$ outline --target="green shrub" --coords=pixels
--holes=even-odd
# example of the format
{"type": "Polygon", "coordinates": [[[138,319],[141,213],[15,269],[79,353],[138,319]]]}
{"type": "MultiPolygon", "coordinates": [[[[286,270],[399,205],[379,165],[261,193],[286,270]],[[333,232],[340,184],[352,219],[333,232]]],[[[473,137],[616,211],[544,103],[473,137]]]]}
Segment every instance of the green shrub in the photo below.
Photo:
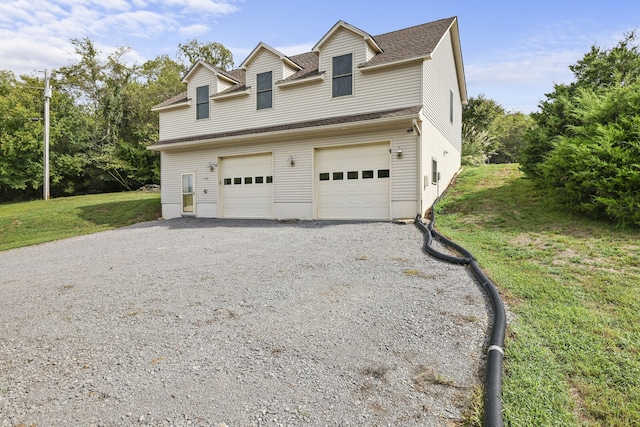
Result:
{"type": "Polygon", "coordinates": [[[557,137],[552,149],[546,158],[539,166],[540,182],[552,189],[554,197],[563,204],[594,217],[607,217],[619,223],[640,225],[640,82],[599,91],[581,89],[575,98],[562,100],[576,124],[568,127],[566,135],[557,137]]]}

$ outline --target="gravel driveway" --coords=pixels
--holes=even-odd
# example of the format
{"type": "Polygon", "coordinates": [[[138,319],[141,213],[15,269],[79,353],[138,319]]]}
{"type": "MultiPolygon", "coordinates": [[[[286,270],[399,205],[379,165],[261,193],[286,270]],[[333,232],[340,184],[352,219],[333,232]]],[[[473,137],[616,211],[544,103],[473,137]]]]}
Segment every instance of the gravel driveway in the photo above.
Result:
{"type": "Polygon", "coordinates": [[[478,374],[489,321],[483,293],[465,269],[431,259],[422,252],[423,236],[415,226],[380,222],[356,223],[322,222],[281,223],[273,221],[181,219],[145,223],[130,227],[0,253],[0,426],[105,426],[128,425],[297,426],[456,425],[480,380],[478,374]]]}

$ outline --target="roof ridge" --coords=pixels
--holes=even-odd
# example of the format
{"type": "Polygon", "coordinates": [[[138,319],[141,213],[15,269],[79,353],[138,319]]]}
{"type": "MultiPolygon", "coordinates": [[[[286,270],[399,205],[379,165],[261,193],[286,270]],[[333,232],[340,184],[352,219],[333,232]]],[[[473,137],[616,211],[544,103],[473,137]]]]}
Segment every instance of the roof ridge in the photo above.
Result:
{"type": "Polygon", "coordinates": [[[399,29],[379,34],[371,37],[377,37],[390,35],[391,34],[400,32],[413,29],[424,26],[429,25],[434,25],[441,22],[446,21],[450,21],[452,22],[457,19],[457,16],[451,16],[453,17],[439,19],[434,21],[426,22],[421,24],[417,24],[412,26],[399,29]]]}

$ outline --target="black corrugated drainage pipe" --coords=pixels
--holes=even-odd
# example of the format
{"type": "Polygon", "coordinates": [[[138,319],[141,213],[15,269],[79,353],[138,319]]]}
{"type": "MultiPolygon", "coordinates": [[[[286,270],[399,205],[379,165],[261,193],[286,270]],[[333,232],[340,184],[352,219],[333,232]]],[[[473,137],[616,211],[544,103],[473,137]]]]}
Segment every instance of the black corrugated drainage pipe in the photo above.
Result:
{"type": "Polygon", "coordinates": [[[425,251],[436,258],[449,262],[462,265],[468,265],[470,269],[489,297],[493,312],[493,322],[487,354],[484,389],[484,411],[483,426],[488,427],[504,427],[501,410],[502,380],[502,369],[504,354],[503,350],[506,327],[506,315],[503,303],[495,286],[481,270],[472,254],[461,246],[443,236],[434,229],[435,219],[434,204],[431,210],[431,220],[428,226],[423,223],[419,213],[416,218],[415,223],[425,236],[425,251]],[[434,238],[463,255],[463,257],[457,257],[439,252],[431,246],[434,238]]]}

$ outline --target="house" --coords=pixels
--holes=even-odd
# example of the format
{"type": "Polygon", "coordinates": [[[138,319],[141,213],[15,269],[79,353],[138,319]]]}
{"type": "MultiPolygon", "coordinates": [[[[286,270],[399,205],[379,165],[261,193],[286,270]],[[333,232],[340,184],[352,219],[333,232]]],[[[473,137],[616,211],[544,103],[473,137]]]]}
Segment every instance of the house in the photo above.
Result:
{"type": "Polygon", "coordinates": [[[237,69],[227,72],[201,61],[193,65],[184,77],[188,90],[152,108],[159,113],[160,139],[148,148],[161,153],[162,214],[165,219],[183,216],[239,218],[306,219],[367,219],[384,220],[413,217],[429,208],[460,167],[461,149],[461,113],[467,97],[457,18],[453,17],[374,36],[343,21],[337,22],[317,43],[310,52],[288,57],[265,43],[259,43],[237,69]]]}

